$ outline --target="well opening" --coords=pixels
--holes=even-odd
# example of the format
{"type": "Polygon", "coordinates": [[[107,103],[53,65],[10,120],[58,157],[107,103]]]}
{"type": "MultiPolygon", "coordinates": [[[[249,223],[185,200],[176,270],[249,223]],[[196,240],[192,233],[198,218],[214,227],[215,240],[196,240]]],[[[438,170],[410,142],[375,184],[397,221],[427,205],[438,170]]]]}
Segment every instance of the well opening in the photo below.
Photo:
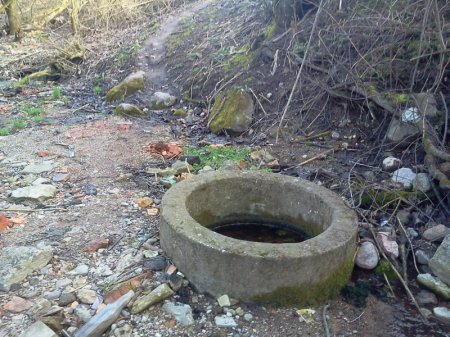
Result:
{"type": "Polygon", "coordinates": [[[357,219],[355,213],[345,206],[340,197],[326,189],[304,180],[275,174],[248,172],[215,172],[197,176],[177,184],[165,194],[162,203],[160,238],[162,247],[180,270],[198,290],[216,296],[226,294],[237,299],[279,305],[303,305],[320,302],[338,294],[340,289],[347,283],[353,268],[353,259],[356,249],[357,219]],[[302,242],[290,243],[269,243],[238,239],[216,233],[213,229],[221,224],[231,223],[236,221],[281,223],[305,232],[310,238],[302,242]]]}
{"type": "Polygon", "coordinates": [[[297,188],[295,180],[281,184],[270,180],[266,181],[262,177],[258,176],[247,179],[244,185],[241,177],[235,177],[219,180],[213,183],[201,185],[191,191],[186,197],[186,208],[192,218],[206,228],[211,229],[223,224],[237,222],[269,223],[297,227],[311,238],[316,236],[326,230],[331,223],[332,210],[326,202],[318,195],[311,195],[304,199],[304,191],[297,188]]]}

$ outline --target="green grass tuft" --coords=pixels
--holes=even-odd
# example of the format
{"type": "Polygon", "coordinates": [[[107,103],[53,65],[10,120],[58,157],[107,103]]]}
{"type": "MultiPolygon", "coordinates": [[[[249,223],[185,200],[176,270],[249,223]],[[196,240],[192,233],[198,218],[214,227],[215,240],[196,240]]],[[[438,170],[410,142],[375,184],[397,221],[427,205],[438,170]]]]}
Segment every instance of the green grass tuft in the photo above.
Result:
{"type": "Polygon", "coordinates": [[[237,162],[244,160],[248,160],[251,151],[247,148],[237,148],[229,146],[215,147],[207,146],[198,148],[194,147],[188,147],[184,148],[184,155],[191,156],[198,156],[200,159],[200,163],[194,165],[194,170],[196,172],[205,166],[210,166],[215,169],[217,169],[221,167],[225,161],[231,160],[237,162]]]}
{"type": "Polygon", "coordinates": [[[38,116],[45,112],[45,110],[43,108],[39,107],[27,107],[26,109],[25,107],[23,111],[29,116],[38,116]]]}

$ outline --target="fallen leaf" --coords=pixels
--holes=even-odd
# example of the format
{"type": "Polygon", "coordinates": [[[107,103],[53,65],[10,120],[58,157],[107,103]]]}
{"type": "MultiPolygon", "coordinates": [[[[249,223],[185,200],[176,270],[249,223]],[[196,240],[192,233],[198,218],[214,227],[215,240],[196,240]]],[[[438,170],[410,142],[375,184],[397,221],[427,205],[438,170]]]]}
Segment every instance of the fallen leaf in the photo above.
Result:
{"type": "Polygon", "coordinates": [[[176,179],[178,182],[184,180],[186,180],[192,177],[193,175],[193,174],[185,172],[184,173],[180,173],[182,174],[178,177],[176,179]]]}
{"type": "Polygon", "coordinates": [[[145,273],[137,276],[131,279],[120,284],[113,290],[105,294],[104,299],[104,303],[107,304],[115,302],[118,299],[125,294],[130,290],[135,290],[140,287],[143,280],[151,278],[153,274],[150,270],[145,273]]]}
{"type": "Polygon", "coordinates": [[[38,152],[37,150],[37,155],[40,157],[48,157],[49,155],[49,151],[45,150],[39,150],[38,152]]]}
{"type": "Polygon", "coordinates": [[[12,225],[12,223],[10,219],[5,215],[4,214],[0,214],[0,232],[3,231],[4,231],[9,228],[10,225],[12,225]]]}
{"type": "Polygon", "coordinates": [[[314,321],[313,316],[314,315],[316,311],[312,309],[299,309],[301,310],[297,310],[296,312],[299,316],[300,321],[303,322],[310,323],[314,321]]]}
{"type": "Polygon", "coordinates": [[[154,200],[152,198],[146,197],[140,197],[135,200],[135,203],[141,208],[149,208],[152,204],[153,206],[154,200]]]}
{"type": "Polygon", "coordinates": [[[168,267],[167,265],[166,272],[165,270],[166,274],[167,274],[171,275],[175,273],[177,270],[176,266],[174,265],[169,265],[168,267]]]}
{"type": "Polygon", "coordinates": [[[161,156],[167,159],[172,159],[178,157],[182,152],[182,148],[178,145],[175,143],[164,143],[161,142],[152,144],[143,147],[144,151],[148,152],[152,154],[161,156]]]}
{"type": "Polygon", "coordinates": [[[107,238],[98,238],[100,239],[95,239],[91,241],[85,246],[84,251],[84,252],[88,252],[90,253],[95,252],[100,249],[103,248],[107,248],[109,244],[109,239],[107,238]]]}
{"type": "Polygon", "coordinates": [[[166,321],[162,324],[166,327],[165,328],[169,330],[175,327],[176,323],[176,320],[172,319],[166,321]]]}
{"type": "Polygon", "coordinates": [[[150,216],[154,216],[158,215],[159,211],[159,209],[157,208],[150,208],[148,209],[147,210],[147,214],[150,216]]]}

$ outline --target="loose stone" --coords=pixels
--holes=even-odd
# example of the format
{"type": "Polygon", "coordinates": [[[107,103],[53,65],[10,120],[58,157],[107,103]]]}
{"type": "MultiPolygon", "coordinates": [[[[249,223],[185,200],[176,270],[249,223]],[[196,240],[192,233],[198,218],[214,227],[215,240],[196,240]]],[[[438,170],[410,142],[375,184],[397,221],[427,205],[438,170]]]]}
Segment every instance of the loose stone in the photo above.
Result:
{"type": "Polygon", "coordinates": [[[422,235],[423,238],[431,242],[435,241],[439,241],[443,239],[446,235],[450,234],[450,228],[447,227],[441,224],[434,226],[424,231],[422,235]]]}
{"type": "Polygon", "coordinates": [[[230,302],[228,295],[225,294],[225,295],[220,296],[217,300],[217,301],[221,308],[222,307],[229,307],[231,305],[230,302]]]}
{"type": "Polygon", "coordinates": [[[383,160],[382,165],[383,171],[389,172],[390,173],[396,170],[401,167],[402,163],[402,162],[400,159],[390,156],[383,160]]]}
{"type": "Polygon", "coordinates": [[[356,259],[356,265],[361,268],[364,269],[371,270],[375,268],[378,264],[379,260],[379,256],[378,251],[376,247],[373,243],[369,241],[364,241],[366,242],[362,242],[357,254],[356,259]]]}
{"type": "Polygon", "coordinates": [[[449,325],[450,325],[450,311],[448,308],[444,307],[437,307],[433,309],[433,312],[436,317],[437,318],[443,322],[449,325]]]}
{"type": "Polygon", "coordinates": [[[149,294],[138,297],[133,304],[131,311],[135,314],[143,311],[153,305],[160,302],[174,294],[174,291],[166,284],[162,284],[156,288],[151,292],[149,294]]]}
{"type": "Polygon", "coordinates": [[[450,286],[450,234],[445,237],[445,238],[437,250],[433,257],[429,260],[429,265],[434,274],[441,280],[450,286]]]}
{"type": "Polygon", "coordinates": [[[192,315],[192,310],[190,306],[186,304],[175,304],[168,302],[170,303],[166,303],[162,306],[163,310],[172,315],[173,315],[176,321],[185,326],[189,326],[194,324],[194,319],[192,315]]]}
{"type": "Polygon", "coordinates": [[[225,315],[221,315],[223,316],[216,316],[215,319],[215,323],[217,327],[222,328],[230,328],[237,327],[238,325],[233,318],[225,315]]]}
{"type": "Polygon", "coordinates": [[[398,183],[403,186],[404,189],[411,189],[413,180],[415,179],[416,175],[411,169],[407,168],[401,168],[393,172],[392,181],[396,183],[398,183]]]}
{"type": "Polygon", "coordinates": [[[83,264],[79,265],[74,269],[68,272],[67,274],[72,275],[87,275],[89,271],[89,267],[86,265],[83,264]]]}
{"type": "Polygon", "coordinates": [[[19,337],[38,337],[36,336],[43,337],[59,337],[56,333],[43,323],[41,321],[37,321],[25,330],[19,337]]]}
{"type": "Polygon", "coordinates": [[[96,292],[90,289],[81,289],[77,291],[77,297],[82,303],[89,304],[93,304],[95,301],[97,297],[97,296],[96,292]]]}
{"type": "Polygon", "coordinates": [[[422,250],[418,250],[415,252],[415,256],[418,263],[424,265],[428,265],[430,259],[427,254],[423,251],[422,250]]]}
{"type": "Polygon", "coordinates": [[[41,250],[33,247],[21,246],[16,247],[7,247],[0,250],[0,291],[9,291],[12,285],[23,281],[30,273],[43,267],[50,261],[53,255],[51,251],[41,250]]]}
{"type": "Polygon", "coordinates": [[[441,296],[445,299],[450,299],[450,287],[448,286],[437,278],[434,277],[430,274],[418,274],[417,279],[418,283],[426,287],[435,293],[441,296]]]}
{"type": "Polygon", "coordinates": [[[421,290],[416,296],[416,298],[417,302],[421,305],[433,304],[437,304],[438,302],[438,300],[435,294],[429,291],[425,290],[421,290]]]}

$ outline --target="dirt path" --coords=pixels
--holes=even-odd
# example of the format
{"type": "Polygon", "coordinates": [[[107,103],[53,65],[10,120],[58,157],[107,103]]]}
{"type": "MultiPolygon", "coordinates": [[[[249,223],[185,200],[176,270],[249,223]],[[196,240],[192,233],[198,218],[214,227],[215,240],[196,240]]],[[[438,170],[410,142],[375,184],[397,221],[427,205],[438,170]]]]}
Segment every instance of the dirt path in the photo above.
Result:
{"type": "Polygon", "coordinates": [[[146,73],[146,77],[154,90],[158,90],[167,85],[168,78],[167,77],[164,60],[166,55],[166,42],[170,35],[174,33],[178,27],[181,20],[185,19],[200,11],[216,0],[205,0],[192,4],[194,5],[182,9],[181,11],[171,14],[160,23],[160,28],[146,40],[144,46],[138,56],[139,63],[145,67],[143,69],[146,73]]]}

